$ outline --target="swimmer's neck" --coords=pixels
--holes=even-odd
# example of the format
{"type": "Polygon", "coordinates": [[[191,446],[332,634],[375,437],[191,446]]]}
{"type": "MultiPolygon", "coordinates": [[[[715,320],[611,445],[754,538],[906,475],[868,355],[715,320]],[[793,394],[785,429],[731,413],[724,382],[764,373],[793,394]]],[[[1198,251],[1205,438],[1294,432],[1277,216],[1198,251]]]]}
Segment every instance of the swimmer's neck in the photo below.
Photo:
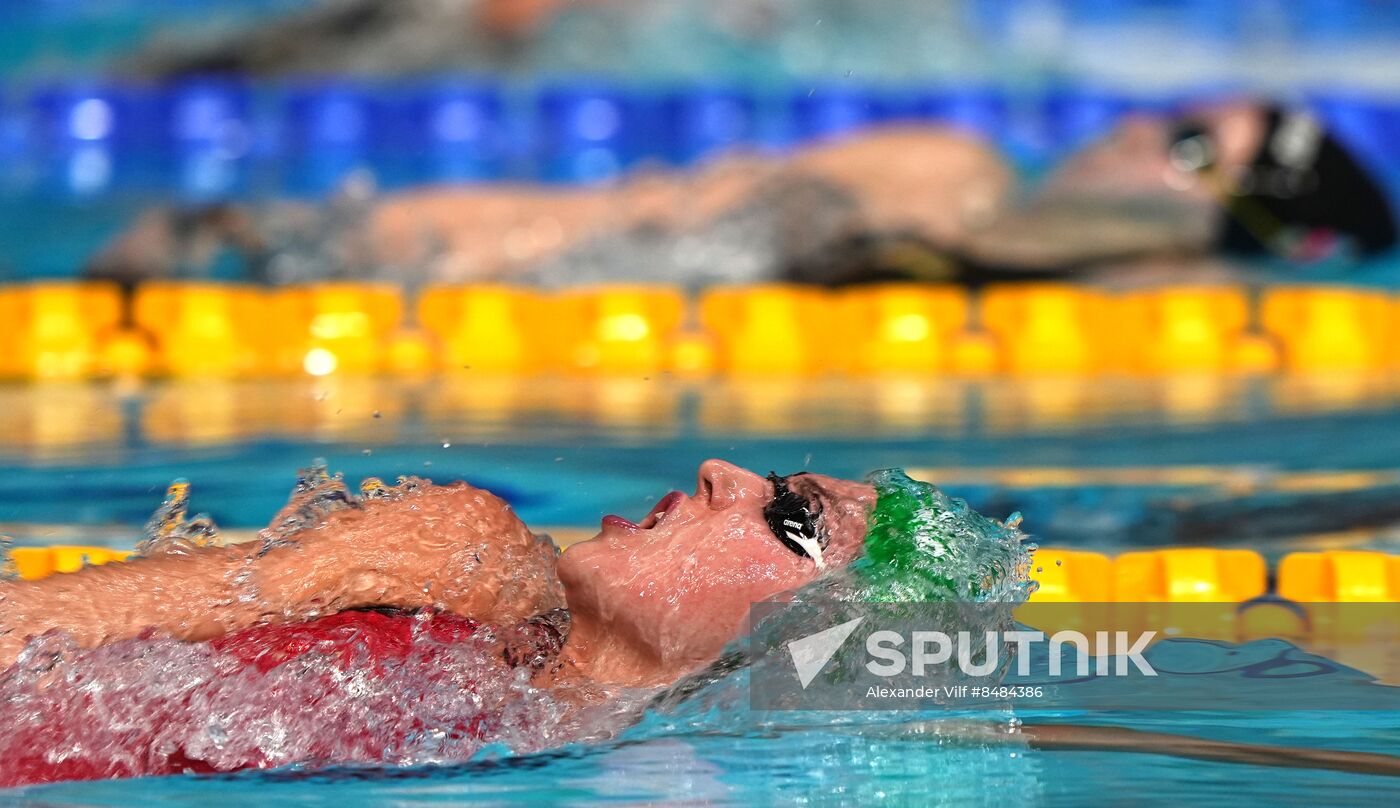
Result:
{"type": "Polygon", "coordinates": [[[669,684],[687,672],[694,665],[680,665],[664,660],[648,644],[635,639],[618,630],[606,620],[582,610],[571,610],[571,629],[562,650],[563,667],[559,676],[568,679],[579,678],[588,680],[601,686],[651,687],[669,684]]]}

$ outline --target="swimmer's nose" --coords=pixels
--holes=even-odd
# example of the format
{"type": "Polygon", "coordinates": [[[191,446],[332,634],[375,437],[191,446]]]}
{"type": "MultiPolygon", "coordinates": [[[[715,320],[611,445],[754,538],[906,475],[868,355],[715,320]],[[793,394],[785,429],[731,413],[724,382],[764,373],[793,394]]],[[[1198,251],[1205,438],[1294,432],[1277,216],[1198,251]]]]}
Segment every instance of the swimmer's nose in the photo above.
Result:
{"type": "Polygon", "coordinates": [[[700,464],[696,496],[713,510],[722,510],[732,506],[743,500],[752,498],[766,502],[771,496],[771,486],[764,477],[722,460],[712,459],[700,464]]]}

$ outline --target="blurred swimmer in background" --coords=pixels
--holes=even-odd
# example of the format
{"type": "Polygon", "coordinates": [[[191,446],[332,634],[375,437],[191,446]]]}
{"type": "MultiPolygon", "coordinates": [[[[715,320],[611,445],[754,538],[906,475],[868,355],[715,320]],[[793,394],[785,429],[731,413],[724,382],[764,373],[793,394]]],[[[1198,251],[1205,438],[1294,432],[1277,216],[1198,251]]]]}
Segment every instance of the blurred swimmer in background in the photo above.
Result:
{"type": "Polygon", "coordinates": [[[125,75],[159,81],[214,74],[266,76],[419,74],[432,71],[465,71],[497,74],[640,75],[662,80],[699,76],[732,80],[761,75],[810,75],[828,55],[839,53],[846,66],[873,78],[936,73],[951,49],[967,50],[973,34],[961,0],[720,0],[397,0],[320,0],[299,3],[294,10],[229,25],[216,18],[162,32],[116,62],[115,69],[125,75]]]}
{"type": "Polygon", "coordinates": [[[251,25],[156,37],[116,65],[123,72],[147,78],[168,79],[186,76],[235,73],[259,76],[290,74],[359,73],[394,73],[451,66],[469,69],[503,69],[522,57],[531,37],[567,4],[562,0],[401,0],[389,4],[375,0],[324,0],[291,13],[257,20],[251,25]]]}
{"type": "MultiPolygon", "coordinates": [[[[1200,280],[1240,272],[1232,257],[1267,257],[1300,264],[1380,253],[1396,242],[1395,216],[1378,181],[1316,117],[1266,102],[1241,101],[1204,107],[1182,116],[1135,116],[1070,159],[1039,189],[1020,188],[1006,159],[974,135],[926,124],[895,125],[801,148],[787,156],[733,154],[685,171],[637,170],[612,184],[584,189],[513,183],[416,189],[377,198],[363,176],[349,183],[341,198],[317,209],[290,205],[153,211],[92,258],[89,274],[131,282],[150,277],[197,276],[228,249],[240,254],[249,280],[285,283],[340,277],[420,282],[514,281],[551,286],[616,281],[670,282],[685,285],[783,280],[832,284],[900,278],[963,283],[1070,277],[1124,282],[1200,280]]],[[[869,81],[908,75],[941,75],[935,52],[973,38],[959,3],[902,0],[872,5],[846,0],[681,0],[660,4],[618,0],[323,0],[299,10],[228,30],[156,38],[113,66],[119,74],[165,82],[191,76],[405,75],[442,70],[583,74],[644,74],[656,81],[697,73],[716,77],[804,75],[831,59],[849,60],[869,81]]]]}
{"type": "Polygon", "coordinates": [[[423,187],[376,197],[364,183],[321,208],[284,204],[257,210],[226,206],[196,211],[155,210],[99,251],[88,266],[88,275],[130,282],[153,277],[198,276],[213,255],[229,247],[241,254],[251,280],[284,284],[339,277],[416,282],[513,281],[551,287],[604,282],[665,282],[689,286],[782,280],[832,285],[898,279],[958,283],[1079,278],[1108,283],[1200,281],[1239,273],[1231,259],[1267,257],[1298,264],[1366,257],[1390,249],[1396,242],[1395,216],[1378,181],[1313,115],[1270,104],[1235,102],[1203,107],[1182,117],[1130,116],[1108,137],[1071,157],[1035,191],[1018,190],[1012,170],[994,148],[969,134],[936,126],[896,124],[805,146],[785,156],[734,153],[687,170],[634,172],[607,186],[565,187],[515,183],[423,187]]]}

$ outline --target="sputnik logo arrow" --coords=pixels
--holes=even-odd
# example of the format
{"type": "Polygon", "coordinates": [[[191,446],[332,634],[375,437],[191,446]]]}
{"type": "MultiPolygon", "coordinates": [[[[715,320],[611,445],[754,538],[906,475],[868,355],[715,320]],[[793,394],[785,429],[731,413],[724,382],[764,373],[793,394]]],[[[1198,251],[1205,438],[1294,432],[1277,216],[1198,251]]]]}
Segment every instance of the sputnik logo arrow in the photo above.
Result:
{"type": "Polygon", "coordinates": [[[860,617],[790,642],[787,647],[797,673],[800,685],[805,690],[812,680],[819,674],[834,655],[865,618],[860,617]]]}

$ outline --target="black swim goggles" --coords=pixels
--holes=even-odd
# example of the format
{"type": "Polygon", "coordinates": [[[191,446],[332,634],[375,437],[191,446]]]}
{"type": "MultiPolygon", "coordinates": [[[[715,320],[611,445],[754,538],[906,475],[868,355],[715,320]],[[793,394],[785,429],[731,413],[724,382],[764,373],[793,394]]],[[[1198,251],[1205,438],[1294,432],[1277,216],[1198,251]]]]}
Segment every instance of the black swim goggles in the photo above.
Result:
{"type": "Polygon", "coordinates": [[[1196,121],[1188,120],[1175,125],[1169,139],[1169,159],[1172,166],[1183,173],[1199,173],[1211,170],[1216,166],[1218,158],[1218,147],[1212,134],[1206,125],[1196,121]]]}
{"type": "Polygon", "coordinates": [[[820,503],[809,499],[790,488],[788,482],[789,477],[780,477],[771,471],[768,478],[774,489],[774,498],[764,507],[764,515],[769,526],[780,542],[799,555],[814,559],[819,567],[825,567],[821,552],[826,548],[827,537],[821,528],[822,514],[820,503]]]}

